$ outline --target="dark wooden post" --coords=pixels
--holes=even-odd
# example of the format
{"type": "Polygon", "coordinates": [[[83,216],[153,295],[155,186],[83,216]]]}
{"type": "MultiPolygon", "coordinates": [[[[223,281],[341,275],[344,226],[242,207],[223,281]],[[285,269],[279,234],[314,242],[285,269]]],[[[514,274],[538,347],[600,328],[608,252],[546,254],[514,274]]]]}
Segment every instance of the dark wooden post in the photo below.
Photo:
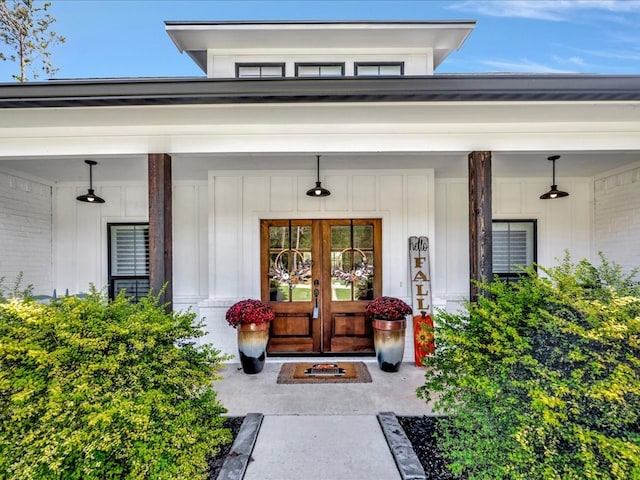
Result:
{"type": "Polygon", "coordinates": [[[163,294],[160,298],[160,302],[167,305],[167,310],[172,311],[172,186],[171,157],[166,154],[148,154],[148,187],[149,209],[149,248],[150,288],[155,296],[165,287],[163,294]]]}
{"type": "MultiPolygon", "coordinates": [[[[469,238],[470,260],[470,275],[472,280],[481,280],[491,281],[493,276],[492,269],[492,201],[491,152],[479,152],[473,151],[468,156],[469,194],[469,238]]],[[[478,288],[472,283],[470,287],[470,301],[477,301],[478,288]]]]}

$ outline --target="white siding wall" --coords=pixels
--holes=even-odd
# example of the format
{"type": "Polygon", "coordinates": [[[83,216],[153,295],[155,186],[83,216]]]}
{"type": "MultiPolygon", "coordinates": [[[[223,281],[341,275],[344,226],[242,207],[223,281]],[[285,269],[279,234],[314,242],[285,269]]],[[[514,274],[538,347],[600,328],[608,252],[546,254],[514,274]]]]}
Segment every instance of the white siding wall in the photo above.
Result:
{"type": "Polygon", "coordinates": [[[103,204],[93,204],[76,201],[76,197],[86,192],[86,184],[59,184],[56,188],[56,198],[54,214],[55,236],[54,255],[56,268],[55,283],[58,292],[64,292],[68,290],[70,294],[86,292],[92,283],[98,290],[106,290],[108,278],[107,249],[107,222],[134,222],[147,221],[148,215],[146,183],[136,182],[123,182],[116,185],[107,183],[94,184],[95,193],[107,201],[103,204]]]}
{"type": "MultiPolygon", "coordinates": [[[[115,222],[148,222],[148,199],[146,181],[114,184],[104,183],[95,185],[96,193],[107,201],[103,204],[91,204],[79,202],[74,197],[86,191],[86,185],[59,185],[56,190],[55,224],[56,228],[55,257],[56,272],[55,285],[59,293],[63,293],[67,290],[71,293],[86,291],[91,283],[101,290],[106,290],[108,279],[107,236],[107,224],[115,222]]],[[[208,250],[207,245],[207,182],[177,182],[173,184],[174,278],[174,302],[177,310],[197,305],[198,301],[206,297],[208,292],[207,281],[208,250]]]]}
{"type": "Polygon", "coordinates": [[[14,175],[0,172],[0,277],[5,277],[5,287],[12,288],[21,271],[23,275],[20,285],[22,289],[32,284],[34,295],[42,294],[51,295],[53,290],[52,281],[52,187],[43,183],[14,175]]]}
{"type": "MultiPolygon", "coordinates": [[[[310,198],[304,193],[316,180],[309,172],[275,171],[209,172],[208,181],[181,181],[174,183],[174,301],[178,310],[192,306],[199,316],[205,317],[208,334],[202,341],[210,342],[227,353],[236,354],[235,332],[224,320],[225,311],[237,299],[260,296],[259,259],[259,219],[264,218],[383,218],[383,293],[409,300],[406,239],[413,234],[430,237],[434,303],[454,310],[468,293],[468,196],[466,179],[435,179],[432,169],[399,171],[387,170],[329,171],[322,178],[323,185],[331,190],[331,196],[324,199],[310,198]]],[[[54,287],[60,292],[86,291],[90,282],[103,289],[107,281],[107,250],[106,227],[107,222],[146,221],[148,212],[146,182],[96,185],[97,193],[108,201],[102,205],[90,205],[75,201],[75,197],[86,190],[86,185],[61,185],[56,188],[55,202],[54,287]]],[[[493,186],[493,208],[495,218],[536,218],[538,222],[538,262],[550,266],[568,249],[575,259],[591,256],[595,250],[592,239],[593,183],[586,179],[564,179],[560,187],[572,194],[565,199],[543,201],[537,197],[548,188],[548,179],[521,179],[495,178],[493,186]]],[[[618,208],[623,208],[626,202],[617,197],[618,208]]],[[[408,348],[406,359],[411,360],[408,348]]]]}
{"type": "Polygon", "coordinates": [[[640,267],[640,165],[636,165],[598,178],[594,183],[595,207],[595,248],[604,254],[607,260],[620,264],[627,272],[636,267],[640,267]]]}
{"type": "MultiPolygon", "coordinates": [[[[210,241],[209,298],[200,304],[200,314],[206,318],[209,335],[203,339],[230,354],[236,354],[236,333],[225,321],[224,314],[232,303],[243,298],[260,298],[260,267],[259,220],[265,218],[382,218],[383,272],[383,291],[385,295],[397,296],[408,301],[407,243],[409,235],[424,235],[432,237],[435,225],[434,204],[434,176],[432,169],[411,171],[388,171],[384,170],[327,172],[322,179],[323,185],[331,191],[331,196],[322,199],[307,197],[304,192],[316,182],[307,172],[209,172],[209,235],[210,241]]],[[[408,361],[412,359],[412,352],[408,348],[404,355],[408,361]]],[[[406,338],[412,338],[412,331],[408,329],[406,338]]]]}
{"type": "MultiPolygon", "coordinates": [[[[569,192],[571,196],[556,200],[542,200],[538,197],[549,189],[548,180],[538,179],[495,178],[492,187],[493,192],[492,207],[494,219],[537,219],[538,233],[538,263],[544,266],[551,266],[564,256],[564,251],[568,250],[574,260],[585,258],[592,260],[592,236],[591,232],[593,199],[591,189],[592,182],[587,179],[564,179],[560,188],[569,192]]],[[[437,248],[432,254],[440,263],[434,273],[433,282],[434,297],[447,300],[447,309],[453,309],[469,294],[468,193],[467,179],[437,179],[436,184],[436,238],[437,248]]]]}

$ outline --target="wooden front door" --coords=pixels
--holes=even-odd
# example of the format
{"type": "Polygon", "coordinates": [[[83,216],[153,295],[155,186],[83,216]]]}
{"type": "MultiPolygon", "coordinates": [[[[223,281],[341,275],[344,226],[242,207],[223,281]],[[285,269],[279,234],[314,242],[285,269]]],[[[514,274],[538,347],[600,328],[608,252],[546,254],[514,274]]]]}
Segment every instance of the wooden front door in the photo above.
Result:
{"type": "Polygon", "coordinates": [[[276,319],[272,322],[268,350],[269,354],[322,354],[373,353],[371,321],[365,318],[364,311],[368,302],[381,294],[381,219],[340,219],[336,220],[261,220],[261,261],[262,299],[269,302],[276,313],[276,319]]]}

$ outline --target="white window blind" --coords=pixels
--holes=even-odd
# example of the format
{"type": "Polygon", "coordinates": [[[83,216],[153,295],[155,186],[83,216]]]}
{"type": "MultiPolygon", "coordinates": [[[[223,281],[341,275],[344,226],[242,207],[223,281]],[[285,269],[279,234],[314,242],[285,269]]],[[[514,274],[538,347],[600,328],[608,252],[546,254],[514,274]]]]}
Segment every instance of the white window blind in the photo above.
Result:
{"type": "Polygon", "coordinates": [[[522,272],[522,268],[530,265],[535,262],[535,221],[519,221],[515,222],[505,221],[494,221],[492,241],[493,246],[492,255],[493,262],[492,266],[494,274],[518,274],[522,272]]]}
{"type": "Polygon", "coordinates": [[[147,225],[122,225],[122,226],[111,226],[111,272],[112,276],[142,276],[149,275],[149,230],[147,225]]]}

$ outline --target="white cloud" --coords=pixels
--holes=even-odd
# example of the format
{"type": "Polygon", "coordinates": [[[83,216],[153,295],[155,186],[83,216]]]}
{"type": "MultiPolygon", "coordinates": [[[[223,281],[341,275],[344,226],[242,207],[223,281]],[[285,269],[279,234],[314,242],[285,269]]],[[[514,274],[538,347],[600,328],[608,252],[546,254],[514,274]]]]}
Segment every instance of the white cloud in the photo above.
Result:
{"type": "Polygon", "coordinates": [[[559,68],[524,59],[518,61],[494,59],[480,61],[485,66],[496,69],[502,72],[521,73],[576,73],[577,70],[559,68]]]}
{"type": "Polygon", "coordinates": [[[452,4],[449,8],[460,11],[466,11],[488,16],[524,18],[553,21],[570,21],[577,12],[588,12],[605,11],[611,13],[625,13],[640,12],[640,0],[504,0],[498,1],[476,0],[465,0],[452,4]]]}
{"type": "Polygon", "coordinates": [[[558,64],[565,65],[569,64],[584,68],[588,66],[582,57],[578,56],[572,56],[567,58],[561,57],[557,55],[553,55],[552,57],[554,61],[558,64]]]}

